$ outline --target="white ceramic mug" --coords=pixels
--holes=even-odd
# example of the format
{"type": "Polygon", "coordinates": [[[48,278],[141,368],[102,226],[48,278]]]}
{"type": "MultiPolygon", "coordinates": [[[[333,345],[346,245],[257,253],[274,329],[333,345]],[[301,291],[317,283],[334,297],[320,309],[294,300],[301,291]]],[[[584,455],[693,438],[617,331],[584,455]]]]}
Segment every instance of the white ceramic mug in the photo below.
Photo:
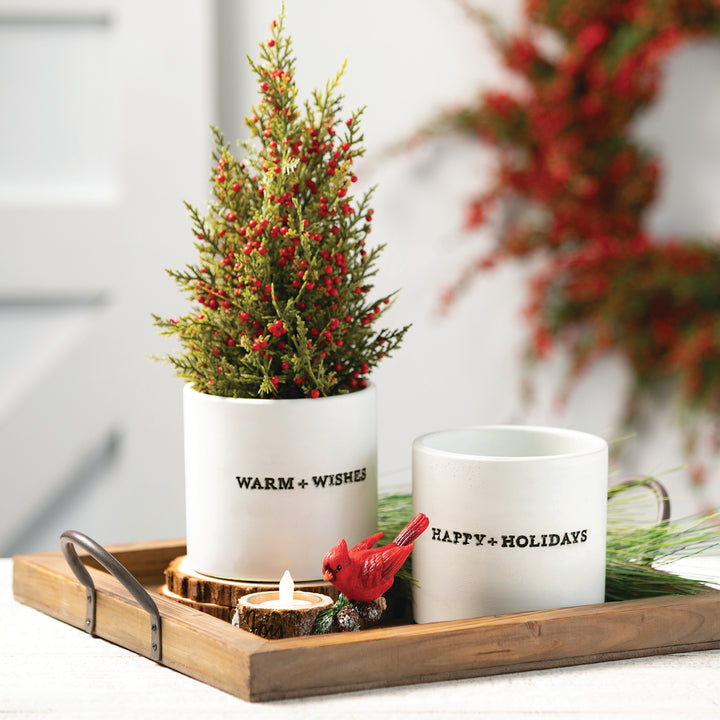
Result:
{"type": "Polygon", "coordinates": [[[525,426],[488,426],[435,432],[418,438],[413,445],[413,511],[426,513],[431,521],[428,530],[416,540],[413,555],[413,574],[419,586],[413,590],[414,620],[423,623],[604,602],[605,580],[608,466],[608,445],[602,438],[573,430],[525,426]]]}

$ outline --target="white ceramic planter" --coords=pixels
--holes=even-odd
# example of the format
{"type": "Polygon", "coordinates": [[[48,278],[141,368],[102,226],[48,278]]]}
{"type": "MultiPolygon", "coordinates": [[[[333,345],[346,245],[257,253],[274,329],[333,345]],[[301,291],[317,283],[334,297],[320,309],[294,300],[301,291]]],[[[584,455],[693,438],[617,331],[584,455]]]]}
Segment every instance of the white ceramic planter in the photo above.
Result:
{"type": "Polygon", "coordinates": [[[227,579],[278,582],[286,569],[297,582],[320,579],[323,555],[342,537],[352,544],[375,532],[377,507],[377,431],[375,387],[371,386],[358,392],[329,398],[282,400],[232,399],[198,393],[188,386],[184,387],[184,413],[187,539],[189,565],[199,572],[227,579]]]}

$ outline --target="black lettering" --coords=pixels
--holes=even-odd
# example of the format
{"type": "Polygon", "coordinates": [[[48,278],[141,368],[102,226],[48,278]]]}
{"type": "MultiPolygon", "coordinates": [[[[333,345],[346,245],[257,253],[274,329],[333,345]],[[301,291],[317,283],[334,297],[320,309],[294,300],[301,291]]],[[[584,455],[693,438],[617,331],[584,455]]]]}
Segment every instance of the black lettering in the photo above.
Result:
{"type": "Polygon", "coordinates": [[[578,543],[579,538],[580,534],[580,531],[575,531],[571,533],[572,535],[572,539],[574,544],[578,543]]]}
{"type": "Polygon", "coordinates": [[[547,537],[546,533],[541,535],[542,541],[541,547],[546,547],[547,545],[547,537]]]}
{"type": "Polygon", "coordinates": [[[289,477],[286,479],[281,477],[278,478],[279,488],[277,489],[284,490],[288,489],[291,490],[293,489],[293,483],[294,477],[289,477]]]}
{"type": "Polygon", "coordinates": [[[581,531],[581,542],[586,542],[587,540],[587,529],[581,531]]]}
{"type": "Polygon", "coordinates": [[[258,489],[262,490],[263,486],[259,478],[255,478],[252,485],[251,489],[258,489]]]}
{"type": "Polygon", "coordinates": [[[441,540],[440,536],[441,530],[442,529],[433,527],[432,530],[432,540],[436,540],[439,541],[441,540]]]}
{"type": "Polygon", "coordinates": [[[482,546],[484,540],[486,536],[485,534],[477,534],[477,533],[473,535],[476,539],[476,546],[482,546]]]}
{"type": "Polygon", "coordinates": [[[514,542],[515,536],[511,535],[511,536],[502,535],[502,547],[514,547],[514,542]]]}
{"type": "Polygon", "coordinates": [[[473,536],[471,533],[463,533],[463,539],[464,537],[463,545],[468,545],[473,536]]]}
{"type": "Polygon", "coordinates": [[[333,475],[326,475],[324,476],[323,476],[328,485],[333,485],[334,483],[334,479],[333,475]]]}
{"type": "Polygon", "coordinates": [[[518,547],[523,548],[527,546],[528,544],[528,540],[527,536],[522,535],[518,535],[520,536],[517,536],[516,541],[518,547]]]}
{"type": "Polygon", "coordinates": [[[449,532],[446,530],[444,535],[442,539],[443,542],[452,542],[449,532]]]}
{"type": "Polygon", "coordinates": [[[563,539],[562,540],[561,545],[572,544],[572,543],[568,534],[569,533],[564,533],[563,539]]]}
{"type": "Polygon", "coordinates": [[[550,534],[549,537],[549,546],[552,547],[558,545],[560,542],[560,536],[556,534],[550,534]]]}
{"type": "Polygon", "coordinates": [[[352,483],[353,481],[353,473],[351,472],[345,472],[343,475],[344,482],[347,483],[352,483]]]}
{"type": "Polygon", "coordinates": [[[536,539],[535,535],[530,535],[530,547],[540,547],[540,545],[536,540],[536,539]]]}
{"type": "Polygon", "coordinates": [[[236,479],[238,483],[240,488],[249,488],[250,484],[251,478],[247,477],[244,477],[236,476],[236,479]]]}
{"type": "Polygon", "coordinates": [[[454,544],[458,544],[463,535],[461,532],[455,531],[453,533],[454,538],[453,542],[454,544]]]}
{"type": "Polygon", "coordinates": [[[324,476],[312,476],[313,483],[314,483],[316,487],[321,487],[319,486],[325,487],[325,485],[326,481],[324,476]]]}
{"type": "Polygon", "coordinates": [[[270,477],[266,477],[265,480],[265,489],[267,490],[271,489],[273,490],[277,489],[275,485],[275,479],[270,477]]]}
{"type": "Polygon", "coordinates": [[[250,610],[246,621],[251,632],[261,637],[269,639],[277,639],[282,638],[283,634],[282,625],[267,625],[258,623],[256,611],[254,610],[250,610]]]}

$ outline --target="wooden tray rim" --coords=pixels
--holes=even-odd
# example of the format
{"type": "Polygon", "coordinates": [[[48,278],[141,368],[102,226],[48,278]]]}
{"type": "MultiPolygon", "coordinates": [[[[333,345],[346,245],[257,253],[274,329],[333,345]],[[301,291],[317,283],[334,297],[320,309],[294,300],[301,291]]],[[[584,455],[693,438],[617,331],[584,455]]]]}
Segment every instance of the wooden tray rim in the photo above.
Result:
{"type": "MultiPolygon", "coordinates": [[[[697,595],[669,596],[453,621],[374,628],[358,632],[268,640],[237,629],[226,622],[159,595],[147,587],[161,614],[163,630],[163,664],[249,701],[260,701],[565,666],[659,654],[720,648],[720,592],[712,590],[697,595]],[[624,637],[609,646],[599,625],[604,622],[622,630],[624,637]],[[322,670],[330,672],[330,684],[323,683],[322,670]],[[689,620],[676,629],[671,618],[678,622],[689,615],[689,620]],[[382,659],[389,655],[395,657],[395,667],[382,659]],[[232,672],[222,672],[221,664],[229,662],[232,672]],[[527,644],[542,644],[542,649],[534,649],[527,644]],[[642,632],[644,625],[650,626],[653,632],[642,632]]],[[[14,599],[79,628],[85,625],[85,591],[58,551],[15,556],[13,560],[14,599]]],[[[120,583],[86,557],[98,594],[97,636],[144,655],[149,655],[148,618],[120,583]]],[[[183,540],[118,545],[106,548],[145,586],[162,584],[156,580],[173,557],[186,553],[183,540]]]]}

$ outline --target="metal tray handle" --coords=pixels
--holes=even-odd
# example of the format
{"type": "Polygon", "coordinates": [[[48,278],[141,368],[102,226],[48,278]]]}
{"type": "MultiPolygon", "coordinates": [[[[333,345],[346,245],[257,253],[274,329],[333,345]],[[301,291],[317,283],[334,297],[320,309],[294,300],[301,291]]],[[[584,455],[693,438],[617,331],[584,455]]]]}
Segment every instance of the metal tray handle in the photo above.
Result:
{"type": "Polygon", "coordinates": [[[161,620],[156,604],[144,588],[117,559],[92,539],[80,532],[70,530],[62,533],[60,540],[60,546],[66,560],[77,578],[86,587],[86,613],[85,628],[88,633],[95,636],[95,621],[96,593],[94,583],[90,574],[78,555],[74,545],[79,546],[98,562],[129,591],[142,608],[150,614],[151,628],[150,659],[160,662],[162,657],[161,620]]]}

